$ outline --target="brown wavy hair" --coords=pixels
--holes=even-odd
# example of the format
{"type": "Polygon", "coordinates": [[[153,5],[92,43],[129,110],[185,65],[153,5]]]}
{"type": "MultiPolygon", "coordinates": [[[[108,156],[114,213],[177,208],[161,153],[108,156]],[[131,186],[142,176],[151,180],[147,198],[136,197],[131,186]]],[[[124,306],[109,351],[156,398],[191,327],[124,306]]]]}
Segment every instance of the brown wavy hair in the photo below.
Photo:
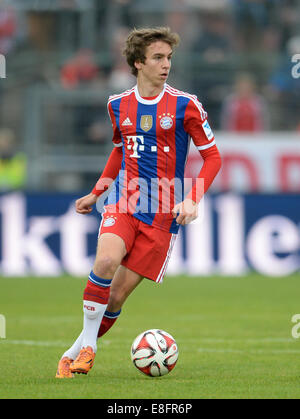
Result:
{"type": "Polygon", "coordinates": [[[126,41],[125,47],[123,51],[123,54],[125,57],[133,75],[137,76],[138,72],[137,68],[135,66],[135,62],[139,62],[144,63],[146,58],[146,48],[151,44],[158,41],[161,41],[169,44],[172,50],[179,44],[180,39],[178,34],[174,32],[173,33],[169,27],[157,27],[153,28],[146,28],[134,29],[130,32],[126,41]]]}

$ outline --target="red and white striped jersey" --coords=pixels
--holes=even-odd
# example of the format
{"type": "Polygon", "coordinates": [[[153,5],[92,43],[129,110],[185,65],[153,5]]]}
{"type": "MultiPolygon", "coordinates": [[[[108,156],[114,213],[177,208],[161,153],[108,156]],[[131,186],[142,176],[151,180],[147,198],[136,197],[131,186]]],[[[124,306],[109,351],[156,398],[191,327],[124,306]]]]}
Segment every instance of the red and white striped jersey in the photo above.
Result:
{"type": "Polygon", "coordinates": [[[191,137],[198,150],[205,150],[215,145],[215,138],[207,120],[207,114],[196,96],[174,89],[166,83],[161,93],[155,98],[142,98],[139,94],[137,86],[118,95],[111,96],[108,101],[108,110],[113,128],[113,142],[116,147],[122,147],[123,157],[121,169],[108,199],[108,204],[117,204],[120,210],[123,205],[133,216],[148,224],[173,233],[178,233],[178,226],[171,213],[173,206],[184,199],[184,171],[191,137]],[[169,195],[165,200],[165,191],[169,195]]]}

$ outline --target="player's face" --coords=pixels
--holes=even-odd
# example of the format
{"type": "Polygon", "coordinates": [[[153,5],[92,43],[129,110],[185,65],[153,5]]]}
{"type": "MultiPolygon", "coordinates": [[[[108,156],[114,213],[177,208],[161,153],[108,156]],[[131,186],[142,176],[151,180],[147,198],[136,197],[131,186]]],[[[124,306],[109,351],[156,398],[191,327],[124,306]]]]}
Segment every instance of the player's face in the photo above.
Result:
{"type": "Polygon", "coordinates": [[[146,58],[144,63],[138,62],[136,64],[137,69],[139,70],[138,77],[140,81],[145,81],[149,82],[155,86],[159,86],[163,85],[166,81],[170,72],[171,64],[172,50],[169,44],[161,41],[157,41],[149,45],[146,50],[146,58]]]}

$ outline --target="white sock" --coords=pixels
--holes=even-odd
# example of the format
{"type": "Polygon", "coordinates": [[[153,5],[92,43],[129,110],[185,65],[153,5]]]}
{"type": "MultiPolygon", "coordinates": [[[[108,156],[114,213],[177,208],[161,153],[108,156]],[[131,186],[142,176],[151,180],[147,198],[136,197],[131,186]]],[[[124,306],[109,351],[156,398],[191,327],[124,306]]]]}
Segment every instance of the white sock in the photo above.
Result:
{"type": "Polygon", "coordinates": [[[63,354],[62,358],[65,357],[67,357],[73,360],[75,360],[77,357],[82,347],[83,330],[72,346],[63,354]]]}
{"type": "Polygon", "coordinates": [[[83,303],[84,320],[83,325],[81,348],[88,347],[86,346],[91,346],[95,354],[97,350],[97,340],[99,328],[105,311],[106,311],[107,304],[102,304],[91,301],[84,300],[83,303]]]}

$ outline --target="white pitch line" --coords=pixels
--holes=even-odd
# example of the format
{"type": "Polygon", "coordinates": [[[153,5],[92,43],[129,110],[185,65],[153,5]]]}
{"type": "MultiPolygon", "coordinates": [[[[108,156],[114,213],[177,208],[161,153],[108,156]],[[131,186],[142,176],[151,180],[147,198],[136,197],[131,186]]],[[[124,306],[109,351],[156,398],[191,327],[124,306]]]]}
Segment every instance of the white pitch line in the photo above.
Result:
{"type": "MultiPolygon", "coordinates": [[[[18,340],[0,339],[0,344],[22,345],[30,346],[51,347],[68,347],[72,345],[72,342],[54,341],[43,341],[23,340],[18,340]]],[[[100,343],[103,345],[109,345],[112,341],[104,340],[100,343]]]]}
{"type": "Polygon", "coordinates": [[[287,349],[277,350],[263,350],[259,349],[255,350],[251,349],[247,350],[242,350],[227,348],[198,348],[198,352],[205,353],[220,353],[225,354],[225,353],[246,354],[289,354],[295,354],[300,355],[300,350],[291,350],[287,349]]]}
{"type": "Polygon", "coordinates": [[[65,343],[61,341],[43,341],[23,340],[14,340],[4,339],[0,339],[0,344],[5,344],[20,345],[35,346],[54,347],[64,347],[69,345],[70,347],[70,341],[69,343],[65,343]]]}
{"type": "MultiPolygon", "coordinates": [[[[184,339],[185,340],[178,339],[178,343],[181,345],[187,344],[212,343],[210,344],[225,343],[231,344],[246,343],[262,344],[267,343],[291,343],[296,344],[295,339],[289,338],[273,338],[252,339],[222,339],[214,338],[184,339]]],[[[292,349],[243,349],[217,348],[203,348],[199,347],[198,352],[231,353],[275,353],[295,353],[300,354],[300,350],[292,349]]],[[[52,347],[68,347],[72,345],[72,342],[56,341],[46,341],[24,340],[20,340],[0,339],[0,344],[23,345],[29,346],[52,347]]],[[[130,343],[128,339],[124,339],[121,341],[117,339],[110,340],[100,339],[101,345],[105,345],[105,346],[118,344],[119,341],[123,343],[128,341],[130,343]]]]}
{"type": "Polygon", "coordinates": [[[273,337],[265,338],[242,338],[234,339],[214,338],[201,338],[201,337],[196,341],[198,342],[211,343],[236,343],[240,342],[245,343],[274,343],[279,342],[277,343],[295,342],[295,339],[291,337],[289,338],[277,338],[273,337]]]}

